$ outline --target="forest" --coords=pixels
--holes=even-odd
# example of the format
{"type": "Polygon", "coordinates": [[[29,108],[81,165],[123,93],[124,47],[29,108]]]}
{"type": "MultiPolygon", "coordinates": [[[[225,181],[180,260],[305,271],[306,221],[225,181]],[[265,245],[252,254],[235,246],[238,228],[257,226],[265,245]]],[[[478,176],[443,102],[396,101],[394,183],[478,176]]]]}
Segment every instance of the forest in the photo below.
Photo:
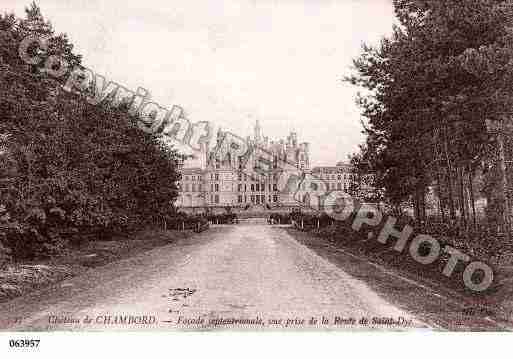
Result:
{"type": "Polygon", "coordinates": [[[512,1],[494,0],[459,0],[451,1],[393,0],[397,21],[391,36],[383,37],[378,46],[364,45],[360,56],[354,60],[354,72],[344,80],[361,89],[357,101],[361,109],[366,140],[351,158],[359,173],[373,173],[376,199],[388,204],[394,213],[404,213],[408,207],[418,227],[437,227],[439,233],[470,236],[478,233],[486,238],[510,236],[511,228],[512,171],[511,166],[513,144],[511,135],[513,55],[512,1]]]}
{"type": "Polygon", "coordinates": [[[0,263],[9,259],[26,259],[51,256],[64,250],[80,236],[95,239],[108,237],[115,233],[133,231],[152,223],[158,218],[177,216],[173,203],[178,193],[177,182],[180,176],[176,169],[182,156],[155,135],[140,130],[137,126],[138,114],[131,114],[126,106],[113,107],[107,103],[91,104],[79,93],[65,91],[62,83],[54,80],[43,68],[24,62],[19,55],[20,42],[29,35],[47,39],[47,49],[29,49],[45,60],[52,56],[60,56],[73,68],[81,68],[83,58],[73,50],[74,46],[66,34],[57,33],[36,4],[32,3],[26,10],[26,17],[19,18],[12,14],[0,15],[0,119],[0,263]]]}

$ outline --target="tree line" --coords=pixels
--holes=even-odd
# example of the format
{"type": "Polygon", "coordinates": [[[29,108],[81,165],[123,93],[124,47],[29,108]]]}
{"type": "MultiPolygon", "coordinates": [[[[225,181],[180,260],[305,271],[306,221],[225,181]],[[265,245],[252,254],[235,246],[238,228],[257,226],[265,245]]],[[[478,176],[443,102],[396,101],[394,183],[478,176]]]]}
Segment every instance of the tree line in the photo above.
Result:
{"type": "Polygon", "coordinates": [[[352,157],[352,162],[360,173],[373,173],[376,193],[400,213],[405,206],[411,206],[417,223],[421,226],[430,218],[428,194],[434,195],[436,216],[441,222],[464,233],[480,227],[484,219],[488,230],[504,233],[510,231],[510,196],[511,174],[509,163],[512,153],[511,133],[513,62],[513,2],[503,0],[463,0],[441,1],[419,0],[393,0],[397,22],[390,36],[382,38],[377,46],[364,45],[360,56],[354,60],[354,72],[344,80],[362,88],[357,101],[362,110],[364,130],[366,141],[352,157]],[[477,203],[486,203],[482,218],[477,203]]]}
{"type": "Polygon", "coordinates": [[[73,45],[66,34],[56,34],[51,24],[44,18],[38,6],[33,2],[26,10],[26,17],[19,18],[12,14],[0,15],[0,118],[0,256],[9,254],[15,258],[29,258],[57,253],[79,236],[90,235],[95,238],[142,228],[157,216],[173,216],[175,212],[173,203],[178,194],[177,181],[180,177],[176,167],[182,158],[176,151],[162,143],[160,139],[137,128],[138,117],[130,115],[127,106],[112,107],[105,103],[94,105],[89,103],[79,94],[66,91],[42,69],[22,61],[18,53],[20,42],[30,34],[48,39],[48,48],[38,54],[44,59],[54,55],[64,58],[73,67],[82,65],[82,57],[73,51],[73,45]]]}

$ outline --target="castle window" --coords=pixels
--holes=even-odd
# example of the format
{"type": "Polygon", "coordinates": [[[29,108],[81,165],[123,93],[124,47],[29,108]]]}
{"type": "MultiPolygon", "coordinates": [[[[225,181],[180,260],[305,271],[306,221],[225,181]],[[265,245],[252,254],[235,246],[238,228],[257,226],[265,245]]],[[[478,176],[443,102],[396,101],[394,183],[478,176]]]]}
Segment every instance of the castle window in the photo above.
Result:
{"type": "Polygon", "coordinates": [[[242,203],[242,195],[239,195],[238,198],[238,203],[242,203]]]}
{"type": "Polygon", "coordinates": [[[278,200],[278,196],[277,195],[273,195],[273,202],[275,202],[275,204],[278,200]]]}
{"type": "Polygon", "coordinates": [[[215,186],[215,192],[218,192],[219,190],[219,184],[216,183],[215,186]]]}
{"type": "Polygon", "coordinates": [[[217,172],[215,175],[215,180],[218,181],[219,179],[219,175],[217,172]]]}
{"type": "Polygon", "coordinates": [[[218,204],[219,202],[219,195],[215,195],[215,203],[218,204]]]}
{"type": "Polygon", "coordinates": [[[258,182],[256,185],[256,192],[259,192],[260,190],[260,185],[258,182]]]}
{"type": "Polygon", "coordinates": [[[254,189],[254,185],[252,182],[251,187],[251,192],[254,192],[255,188],[254,189]]]}

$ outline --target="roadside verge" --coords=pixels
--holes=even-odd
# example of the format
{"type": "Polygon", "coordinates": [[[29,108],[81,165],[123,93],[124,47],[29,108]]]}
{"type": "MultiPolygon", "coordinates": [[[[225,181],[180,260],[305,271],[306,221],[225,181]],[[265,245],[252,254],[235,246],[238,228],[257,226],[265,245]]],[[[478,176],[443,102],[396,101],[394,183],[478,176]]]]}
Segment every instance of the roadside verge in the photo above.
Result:
{"type": "Polygon", "coordinates": [[[21,262],[8,264],[0,270],[0,303],[5,302],[17,297],[22,296],[32,291],[42,289],[50,285],[84,273],[87,269],[100,266],[123,259],[131,257],[158,247],[167,245],[181,239],[186,239],[194,235],[193,231],[155,230],[143,230],[125,237],[116,237],[106,241],[88,241],[70,248],[64,253],[52,258],[26,262],[21,262]]]}
{"type": "Polygon", "coordinates": [[[497,305],[500,301],[496,293],[491,297],[469,297],[429,278],[425,278],[417,273],[408,271],[402,268],[391,265],[374,253],[367,253],[356,245],[344,245],[344,241],[334,241],[312,232],[302,232],[290,227],[287,232],[300,243],[304,245],[341,268],[353,277],[360,279],[390,302],[418,316],[428,323],[436,327],[453,331],[508,331],[513,329],[513,322],[510,314],[503,306],[497,305]]]}

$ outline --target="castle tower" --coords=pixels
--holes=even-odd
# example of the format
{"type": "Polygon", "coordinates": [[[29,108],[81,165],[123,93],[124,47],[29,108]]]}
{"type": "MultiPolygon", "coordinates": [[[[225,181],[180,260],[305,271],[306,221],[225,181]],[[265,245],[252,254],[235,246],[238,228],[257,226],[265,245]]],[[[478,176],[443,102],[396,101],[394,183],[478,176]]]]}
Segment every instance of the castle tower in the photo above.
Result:
{"type": "Polygon", "coordinates": [[[297,133],[294,131],[290,133],[291,143],[293,148],[296,148],[298,146],[298,142],[297,133]]]}
{"type": "Polygon", "coordinates": [[[262,136],[260,124],[258,119],[257,119],[255,124],[254,131],[254,139],[255,143],[259,144],[261,141],[262,136]]]}

